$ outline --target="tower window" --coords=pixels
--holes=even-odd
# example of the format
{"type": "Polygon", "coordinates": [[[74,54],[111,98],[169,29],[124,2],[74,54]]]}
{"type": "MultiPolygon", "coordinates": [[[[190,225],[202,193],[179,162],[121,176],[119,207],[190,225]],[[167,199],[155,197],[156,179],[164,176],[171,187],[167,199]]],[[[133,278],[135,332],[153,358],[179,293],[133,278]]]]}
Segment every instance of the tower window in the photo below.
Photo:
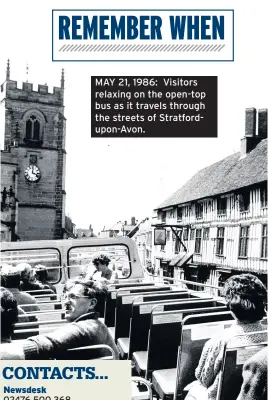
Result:
{"type": "Polygon", "coordinates": [[[36,141],[40,140],[40,123],[34,115],[31,115],[26,122],[26,139],[32,140],[36,140],[36,141]]]}

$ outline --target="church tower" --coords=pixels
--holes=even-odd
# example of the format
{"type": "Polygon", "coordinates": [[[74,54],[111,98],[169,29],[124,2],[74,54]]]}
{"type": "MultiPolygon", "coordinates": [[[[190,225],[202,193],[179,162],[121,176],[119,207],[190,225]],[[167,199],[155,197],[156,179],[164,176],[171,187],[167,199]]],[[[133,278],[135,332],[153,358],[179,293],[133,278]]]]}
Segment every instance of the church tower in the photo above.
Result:
{"type": "Polygon", "coordinates": [[[4,117],[4,142],[5,152],[10,152],[17,160],[18,167],[17,188],[18,211],[17,224],[17,234],[21,240],[34,240],[57,239],[63,238],[65,221],[65,160],[66,156],[65,143],[66,121],[64,115],[64,71],[62,71],[60,87],[54,87],[52,94],[48,90],[48,85],[39,84],[37,91],[33,89],[33,83],[22,82],[22,88],[18,87],[17,81],[11,80],[10,75],[10,64],[8,60],[6,72],[6,79],[0,88],[0,103],[4,117]]]}

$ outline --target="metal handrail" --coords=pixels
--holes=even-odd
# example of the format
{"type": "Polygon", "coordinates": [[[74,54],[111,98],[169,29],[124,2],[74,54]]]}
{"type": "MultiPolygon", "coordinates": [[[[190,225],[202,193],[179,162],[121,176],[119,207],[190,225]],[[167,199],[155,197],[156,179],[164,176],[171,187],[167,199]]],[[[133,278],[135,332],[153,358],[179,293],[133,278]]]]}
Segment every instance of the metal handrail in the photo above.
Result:
{"type": "MultiPolygon", "coordinates": [[[[132,377],[131,380],[132,382],[136,382],[142,384],[143,384],[147,387],[148,391],[146,392],[142,392],[142,395],[144,395],[148,394],[148,400],[153,400],[152,390],[152,386],[151,382],[143,378],[139,377],[132,377]]],[[[132,396],[132,400],[134,400],[137,398],[134,396],[132,396]]]]}
{"type": "Polygon", "coordinates": [[[112,359],[116,359],[115,352],[109,345],[104,344],[101,344],[97,345],[88,346],[80,347],[66,350],[69,352],[80,350],[83,350],[100,349],[104,348],[110,351],[112,356],[112,359]]]}
{"type": "Polygon", "coordinates": [[[178,278],[162,277],[158,276],[160,275],[155,275],[148,272],[144,266],[142,266],[143,271],[149,276],[154,278],[163,279],[167,280],[180,282],[202,287],[206,287],[219,290],[219,292],[222,288],[220,287],[208,284],[198,283],[200,282],[195,282],[178,278]]]}

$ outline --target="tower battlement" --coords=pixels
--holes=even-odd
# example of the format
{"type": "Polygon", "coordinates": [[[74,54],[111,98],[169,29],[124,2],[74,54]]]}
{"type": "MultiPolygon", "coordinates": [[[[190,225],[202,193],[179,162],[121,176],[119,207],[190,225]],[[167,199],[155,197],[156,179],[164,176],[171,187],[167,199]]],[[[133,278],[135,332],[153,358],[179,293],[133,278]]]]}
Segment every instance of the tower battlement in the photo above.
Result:
{"type": "MultiPolygon", "coordinates": [[[[38,103],[44,103],[59,106],[63,106],[64,96],[64,84],[65,82],[64,71],[62,68],[60,84],[60,87],[53,87],[51,92],[47,84],[38,84],[36,91],[33,84],[27,81],[19,85],[17,81],[10,79],[10,62],[8,59],[7,63],[6,74],[6,79],[4,83],[0,86],[0,102],[4,99],[8,99],[12,100],[33,102],[38,103]]],[[[29,69],[28,64],[26,69],[28,74],[29,69]]]]}
{"type": "Polygon", "coordinates": [[[19,87],[18,82],[13,80],[9,80],[0,86],[0,95],[1,99],[5,98],[15,100],[24,100],[42,103],[46,103],[58,105],[63,105],[64,95],[64,88],[57,87],[53,87],[52,92],[50,91],[48,85],[38,84],[37,90],[34,90],[33,83],[26,82],[22,82],[22,87],[19,87]]]}

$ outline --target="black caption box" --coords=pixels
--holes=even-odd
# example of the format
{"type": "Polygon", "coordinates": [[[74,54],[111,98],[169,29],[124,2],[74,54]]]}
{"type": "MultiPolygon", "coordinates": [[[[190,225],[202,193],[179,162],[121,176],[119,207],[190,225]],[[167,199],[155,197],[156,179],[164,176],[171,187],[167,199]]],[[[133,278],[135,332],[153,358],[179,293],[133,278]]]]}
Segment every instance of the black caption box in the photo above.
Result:
{"type": "Polygon", "coordinates": [[[91,80],[91,136],[95,138],[104,137],[191,137],[217,137],[217,76],[186,77],[162,76],[138,76],[93,76],[91,80]]]}

